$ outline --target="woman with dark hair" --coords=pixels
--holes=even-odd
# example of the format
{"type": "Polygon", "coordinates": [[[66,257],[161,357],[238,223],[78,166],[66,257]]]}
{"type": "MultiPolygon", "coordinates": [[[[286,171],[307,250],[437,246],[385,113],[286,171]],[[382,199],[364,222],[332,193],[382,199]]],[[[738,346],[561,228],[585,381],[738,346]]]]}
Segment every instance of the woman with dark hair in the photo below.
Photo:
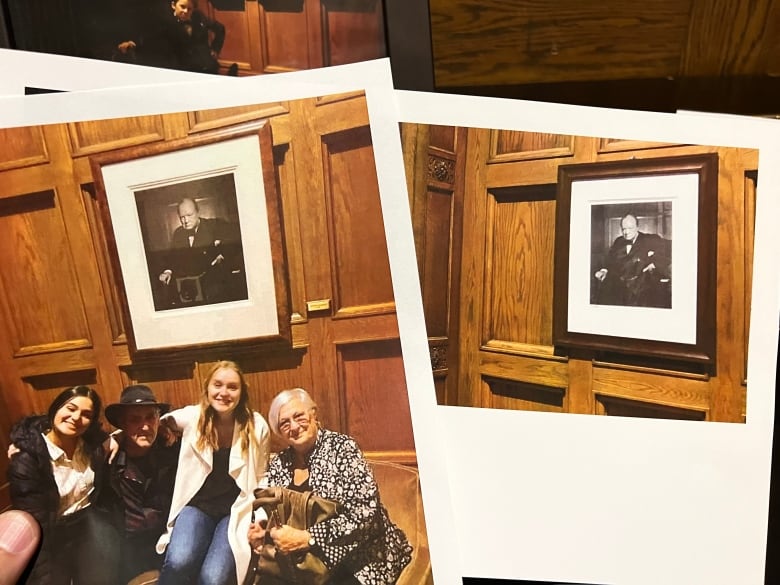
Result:
{"type": "Polygon", "coordinates": [[[106,436],[100,426],[101,400],[95,391],[85,386],[75,386],[62,391],[53,401],[46,416],[29,416],[16,423],[11,432],[11,442],[18,451],[11,458],[8,474],[12,507],[30,513],[41,524],[41,545],[33,565],[21,582],[38,585],[113,585],[117,582],[116,571],[118,564],[118,536],[104,512],[95,506],[104,482],[106,456],[102,443],[106,436]]]}
{"type": "MultiPolygon", "coordinates": [[[[328,585],[387,585],[395,583],[406,565],[410,562],[412,550],[404,533],[390,519],[380,499],[380,494],[371,469],[354,439],[346,435],[325,429],[318,420],[316,403],[304,389],[296,388],[280,392],[271,402],[268,419],[271,429],[288,447],[272,459],[269,465],[268,482],[270,486],[279,486],[302,492],[307,492],[338,503],[341,511],[334,517],[302,530],[286,525],[270,528],[270,536],[277,550],[283,553],[310,552],[321,559],[332,572],[328,585]]],[[[249,540],[253,547],[263,546],[266,529],[258,522],[250,525],[249,540]]]]}
{"type": "Polygon", "coordinates": [[[180,585],[197,582],[202,585],[233,585],[243,582],[252,555],[246,537],[250,522],[254,497],[252,492],[266,476],[269,434],[268,426],[262,416],[251,409],[247,383],[239,366],[231,361],[219,361],[207,373],[200,403],[175,410],[163,416],[161,420],[175,432],[183,433],[172,503],[165,533],[158,542],[157,551],[166,554],[159,580],[159,585],[180,585]]]}

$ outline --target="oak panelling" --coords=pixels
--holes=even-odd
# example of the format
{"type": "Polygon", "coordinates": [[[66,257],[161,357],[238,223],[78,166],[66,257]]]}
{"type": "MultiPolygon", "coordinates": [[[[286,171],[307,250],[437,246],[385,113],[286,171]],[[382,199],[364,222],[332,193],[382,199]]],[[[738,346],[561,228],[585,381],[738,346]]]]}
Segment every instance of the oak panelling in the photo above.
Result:
{"type": "Polygon", "coordinates": [[[165,134],[162,116],[141,116],[112,120],[109,124],[104,121],[88,121],[71,123],[67,125],[70,138],[71,152],[74,157],[98,153],[114,149],[160,141],[165,138],[165,134]]]}
{"type": "Polygon", "coordinates": [[[37,127],[27,127],[0,129],[0,143],[3,147],[0,151],[0,171],[27,167],[48,162],[49,158],[41,128],[37,127]]]}
{"type": "Polygon", "coordinates": [[[291,302],[291,323],[305,321],[306,309],[306,297],[303,264],[302,239],[300,227],[296,213],[285,213],[285,210],[296,210],[300,208],[295,180],[294,163],[294,153],[289,144],[274,147],[274,161],[282,204],[282,218],[284,231],[286,255],[290,280],[288,288],[291,302]]]}
{"type": "MultiPolygon", "coordinates": [[[[589,160],[585,155],[588,150],[577,145],[573,156],[543,158],[539,159],[510,161],[487,164],[487,185],[491,188],[513,187],[546,184],[555,184],[557,180],[558,168],[561,164],[569,164],[577,162],[585,162],[589,160]]],[[[579,137],[575,137],[575,143],[579,141],[579,137]]],[[[588,145],[587,140],[582,146],[588,145]]]]}
{"type": "Polygon", "coordinates": [[[483,342],[494,339],[541,345],[552,345],[552,302],[554,239],[550,235],[554,230],[555,216],[554,192],[545,186],[534,188],[495,190],[490,192],[486,222],[487,228],[484,291],[484,323],[483,342]]]}
{"type": "Polygon", "coordinates": [[[82,186],[83,202],[90,233],[95,253],[95,257],[101,277],[100,282],[106,302],[106,307],[112,339],[115,344],[123,344],[127,342],[125,326],[122,313],[119,285],[116,281],[105,244],[108,240],[100,214],[93,183],[82,186]]]}
{"type": "Polygon", "coordinates": [[[429,145],[430,148],[434,148],[447,153],[455,154],[456,128],[452,126],[428,125],[429,145]]]}
{"type": "MultiPolygon", "coordinates": [[[[208,2],[209,16],[224,25],[226,31],[224,44],[219,56],[220,66],[226,67],[233,63],[237,63],[241,72],[251,72],[253,59],[252,50],[254,37],[252,29],[257,27],[255,22],[250,20],[251,16],[247,10],[216,10],[212,4],[208,2]]],[[[246,2],[247,6],[254,3],[246,2]]]]}
{"type": "Polygon", "coordinates": [[[369,122],[367,107],[364,100],[356,99],[364,95],[364,92],[349,92],[351,93],[333,94],[317,98],[316,103],[318,111],[315,123],[316,132],[323,136],[340,132],[347,128],[355,128],[361,126],[368,126],[369,122]]]}
{"type": "Polygon", "coordinates": [[[290,5],[290,8],[281,7],[272,10],[267,7],[260,5],[259,16],[259,24],[263,72],[267,73],[297,70],[321,66],[322,62],[322,55],[315,64],[311,62],[311,51],[310,44],[317,44],[317,39],[309,38],[310,31],[308,10],[313,6],[311,2],[307,2],[306,8],[290,5]]]}
{"type": "Polygon", "coordinates": [[[323,137],[323,172],[325,179],[325,194],[329,213],[329,237],[334,289],[335,317],[380,313],[394,310],[386,241],[375,236],[384,232],[371,137],[367,126],[323,137]]]}
{"type": "Polygon", "coordinates": [[[694,420],[702,421],[706,419],[707,412],[678,408],[657,404],[604,396],[597,396],[597,414],[612,416],[637,417],[661,419],[694,420]]]}
{"type": "Polygon", "coordinates": [[[488,378],[512,381],[552,388],[566,388],[570,382],[569,369],[567,363],[559,358],[551,359],[540,359],[482,350],[479,354],[480,360],[480,376],[488,378]]]}
{"type": "Polygon", "coordinates": [[[544,0],[529,0],[519,3],[502,0],[486,0],[476,3],[465,0],[430,0],[430,9],[436,86],[490,85],[583,80],[664,77],[677,74],[689,24],[690,2],[675,0],[656,0],[650,3],[628,3],[621,0],[608,0],[598,3],[563,0],[556,2],[554,11],[544,0]]]}
{"type": "Polygon", "coordinates": [[[744,320],[746,300],[752,289],[746,287],[745,229],[749,222],[745,216],[745,169],[738,149],[722,148],[719,157],[718,190],[717,277],[717,318],[716,374],[711,385],[710,417],[714,420],[728,422],[740,422],[744,403],[742,399],[745,361],[743,352],[748,325],[744,320]]]}
{"type": "Polygon", "coordinates": [[[602,138],[598,140],[598,153],[621,152],[636,150],[645,150],[655,148],[675,147],[680,145],[675,144],[644,141],[615,138],[602,138]]]}
{"type": "Polygon", "coordinates": [[[514,381],[488,379],[484,380],[489,386],[491,397],[490,404],[486,405],[491,408],[551,412],[563,412],[565,390],[561,388],[556,388],[514,381]]]}
{"type": "Polygon", "coordinates": [[[331,325],[331,336],[333,343],[345,343],[363,341],[371,341],[393,339],[397,339],[399,335],[397,319],[394,312],[387,312],[383,314],[369,314],[348,319],[334,319],[331,325]]]}
{"type": "Polygon", "coordinates": [[[448,333],[451,259],[452,203],[452,192],[429,189],[427,195],[426,224],[424,258],[424,264],[421,271],[424,310],[428,335],[446,337],[448,333]]]}
{"type": "Polygon", "coordinates": [[[572,156],[574,152],[574,136],[540,133],[500,130],[492,129],[491,134],[491,145],[488,163],[572,156]]]}
{"type": "MultiPolygon", "coordinates": [[[[204,110],[188,113],[187,118],[189,122],[189,133],[196,133],[216,128],[262,118],[280,115],[288,112],[287,104],[280,102],[266,104],[241,106],[209,110],[204,110]]],[[[275,135],[273,144],[278,144],[275,135]]]]}
{"type": "Polygon", "coordinates": [[[321,0],[323,56],[323,65],[338,65],[379,58],[386,56],[382,4],[379,0],[321,0]]]}
{"type": "Polygon", "coordinates": [[[756,0],[748,3],[729,0],[691,0],[690,24],[685,50],[682,55],[679,74],[692,76],[759,75],[766,71],[766,57],[765,50],[773,48],[774,32],[772,25],[773,17],[777,12],[777,4],[771,0],[756,0]]]}
{"type": "Polygon", "coordinates": [[[345,431],[356,439],[362,450],[369,451],[414,450],[414,442],[411,430],[411,421],[400,344],[398,339],[378,342],[343,345],[338,347],[340,376],[342,392],[342,418],[345,422],[345,431]]]}
{"type": "Polygon", "coordinates": [[[97,360],[94,349],[79,349],[75,350],[69,350],[53,353],[24,356],[14,358],[14,369],[21,378],[32,378],[36,376],[58,374],[92,369],[96,367],[97,360]]]}
{"type": "Polygon", "coordinates": [[[6,301],[6,334],[12,342],[14,357],[89,347],[91,342],[71,249],[67,244],[68,239],[59,198],[53,190],[0,200],[0,250],[5,250],[3,268],[0,272],[0,293],[6,301]]]}
{"type": "Polygon", "coordinates": [[[710,386],[707,381],[684,376],[674,376],[671,371],[666,375],[648,373],[594,366],[592,370],[593,384],[593,392],[597,394],[668,406],[699,410],[708,410],[710,405],[710,386]]]}
{"type": "Polygon", "coordinates": [[[485,269],[486,212],[489,197],[485,185],[487,168],[484,162],[489,154],[489,131],[469,127],[467,134],[464,161],[465,172],[462,184],[463,193],[462,256],[459,293],[461,298],[458,304],[458,318],[460,333],[452,345],[458,347],[458,370],[455,384],[457,392],[447,396],[455,398],[453,404],[465,406],[479,406],[481,402],[475,382],[480,380],[480,355],[476,349],[482,345],[483,326],[482,317],[483,296],[482,291],[485,269]]]}

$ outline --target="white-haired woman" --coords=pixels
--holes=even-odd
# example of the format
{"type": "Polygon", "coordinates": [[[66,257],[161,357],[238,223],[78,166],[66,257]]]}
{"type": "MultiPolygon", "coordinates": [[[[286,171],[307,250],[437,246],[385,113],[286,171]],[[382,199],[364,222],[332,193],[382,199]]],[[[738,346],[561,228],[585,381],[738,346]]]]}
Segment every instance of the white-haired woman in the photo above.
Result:
{"type": "MultiPolygon", "coordinates": [[[[309,551],[321,558],[328,567],[335,568],[330,584],[393,584],[410,560],[411,548],[404,533],[391,521],[380,499],[379,491],[371,470],[356,442],[351,437],[322,428],[317,416],[317,405],[305,390],[297,388],[280,392],[270,404],[268,422],[271,430],[287,444],[287,448],[270,460],[268,476],[269,485],[305,491],[342,504],[339,514],[304,531],[286,525],[271,528],[270,535],[276,547],[283,552],[309,551]]],[[[253,547],[262,543],[263,528],[253,523],[248,534],[253,547]]]]}

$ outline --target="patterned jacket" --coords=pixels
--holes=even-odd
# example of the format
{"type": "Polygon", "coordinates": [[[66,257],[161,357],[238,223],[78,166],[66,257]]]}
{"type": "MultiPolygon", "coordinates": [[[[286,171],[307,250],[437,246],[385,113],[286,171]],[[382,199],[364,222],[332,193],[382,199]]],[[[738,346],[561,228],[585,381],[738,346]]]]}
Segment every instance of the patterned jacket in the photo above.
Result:
{"type": "MultiPolygon", "coordinates": [[[[386,510],[381,503],[379,491],[371,470],[355,441],[351,437],[320,428],[314,448],[309,458],[309,484],[316,495],[338,502],[342,505],[342,511],[338,516],[318,524],[309,529],[321,552],[319,556],[331,568],[341,563],[354,574],[362,585],[388,585],[396,582],[401,572],[411,559],[411,548],[405,535],[389,518],[386,510]]],[[[269,485],[287,487],[293,480],[293,450],[289,447],[273,458],[269,466],[269,485]]]]}

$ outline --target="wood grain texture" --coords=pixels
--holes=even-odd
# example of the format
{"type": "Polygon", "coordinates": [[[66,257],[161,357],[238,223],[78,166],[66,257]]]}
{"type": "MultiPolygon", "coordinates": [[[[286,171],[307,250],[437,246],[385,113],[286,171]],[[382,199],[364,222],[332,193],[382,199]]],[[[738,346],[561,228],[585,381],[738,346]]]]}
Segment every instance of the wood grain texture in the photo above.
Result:
{"type": "Polygon", "coordinates": [[[502,380],[488,380],[486,382],[490,389],[490,404],[484,405],[493,408],[547,412],[563,412],[565,389],[555,388],[521,382],[514,382],[502,380]]]}
{"type": "Polygon", "coordinates": [[[480,356],[476,349],[482,345],[482,290],[484,281],[487,197],[485,161],[489,151],[489,132],[485,130],[468,128],[465,144],[464,162],[466,171],[463,176],[463,218],[470,218],[462,223],[461,269],[457,292],[460,297],[458,304],[458,318],[460,325],[460,332],[457,339],[459,369],[455,381],[456,393],[447,396],[455,399],[454,404],[465,406],[479,406],[482,402],[478,390],[487,392],[487,388],[474,383],[480,379],[480,356]]]}
{"type": "Polygon", "coordinates": [[[756,0],[749,2],[734,2],[730,0],[691,0],[690,22],[687,41],[680,68],[680,75],[693,76],[755,75],[766,73],[767,57],[765,50],[776,45],[775,37],[770,36],[773,31],[773,21],[780,7],[772,0],[756,0]]]}
{"type": "Polygon", "coordinates": [[[340,345],[339,350],[344,411],[346,426],[345,431],[355,437],[362,449],[370,451],[381,451],[393,449],[414,449],[414,440],[411,431],[411,417],[409,409],[399,340],[386,341],[356,345],[340,345]]]}
{"type": "Polygon", "coordinates": [[[90,336],[76,275],[75,260],[67,243],[68,237],[63,220],[61,201],[53,190],[0,201],[0,248],[5,258],[0,276],[0,294],[6,300],[5,333],[13,341],[14,355],[18,356],[90,347],[90,336]]]}
{"type": "Polygon", "coordinates": [[[4,145],[0,153],[0,171],[24,167],[44,163],[49,160],[41,129],[37,127],[21,127],[19,128],[0,129],[0,144],[4,145]]]}
{"type": "Polygon", "coordinates": [[[554,240],[548,236],[554,230],[555,214],[555,200],[528,201],[511,195],[499,196],[493,195],[489,203],[488,220],[488,234],[485,281],[485,323],[484,342],[493,339],[540,345],[552,345],[552,297],[554,240]]]}
{"type": "Polygon", "coordinates": [[[262,67],[262,71],[267,73],[297,70],[320,66],[321,62],[312,63],[310,57],[310,43],[315,41],[308,38],[308,28],[309,16],[306,11],[286,11],[278,10],[270,11],[265,9],[258,3],[260,7],[260,19],[262,67]]]}
{"type": "Polygon", "coordinates": [[[328,0],[322,0],[321,5],[324,66],[339,65],[386,57],[382,1],[352,2],[350,7],[345,7],[343,2],[328,0]]]}
{"type": "Polygon", "coordinates": [[[363,127],[356,130],[326,137],[323,146],[323,165],[325,177],[325,189],[329,212],[329,240],[331,247],[332,272],[335,278],[334,284],[335,312],[351,309],[350,314],[360,313],[359,307],[391,304],[393,300],[386,243],[384,237],[376,237],[384,232],[373,151],[369,129],[363,127]]]}
{"type": "Polygon", "coordinates": [[[448,332],[450,285],[451,236],[452,226],[451,222],[453,198],[451,192],[429,189],[427,201],[424,263],[421,272],[424,311],[426,316],[427,331],[429,336],[446,336],[448,332]]]}
{"type": "Polygon", "coordinates": [[[229,125],[279,115],[287,112],[286,106],[282,103],[277,102],[268,104],[243,106],[189,112],[187,117],[189,124],[188,133],[195,133],[229,125]]]}
{"type": "Polygon", "coordinates": [[[508,161],[558,157],[572,155],[574,148],[574,137],[554,134],[524,132],[500,130],[491,130],[491,154],[488,163],[508,161]]]}
{"type": "Polygon", "coordinates": [[[106,123],[87,121],[68,124],[73,157],[97,153],[124,147],[150,143],[164,139],[164,130],[161,116],[141,116],[130,118],[123,118],[110,125],[106,123]]]}
{"type": "Polygon", "coordinates": [[[430,5],[436,87],[475,85],[514,84],[568,80],[586,80],[655,77],[665,77],[677,73],[688,30],[690,2],[674,0],[655,0],[644,3],[627,3],[620,0],[608,0],[598,3],[586,3],[570,0],[556,2],[554,11],[543,0],[525,0],[519,3],[508,0],[431,0],[430,5]]]}

